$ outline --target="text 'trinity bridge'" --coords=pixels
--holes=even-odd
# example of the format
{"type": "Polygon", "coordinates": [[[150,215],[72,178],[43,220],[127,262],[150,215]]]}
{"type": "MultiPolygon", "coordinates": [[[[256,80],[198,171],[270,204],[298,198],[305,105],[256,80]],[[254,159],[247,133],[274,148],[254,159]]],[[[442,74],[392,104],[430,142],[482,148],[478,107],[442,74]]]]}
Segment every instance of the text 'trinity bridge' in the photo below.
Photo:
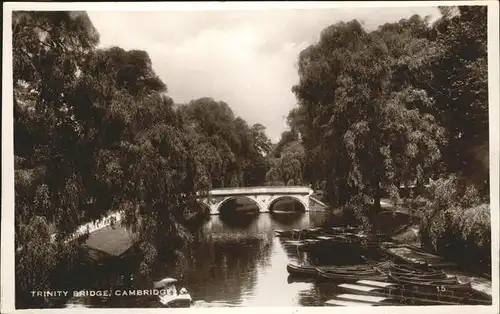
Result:
{"type": "Polygon", "coordinates": [[[211,214],[218,214],[223,205],[230,200],[243,197],[253,201],[259,210],[259,212],[269,212],[275,202],[283,198],[287,198],[295,200],[301,203],[307,212],[309,209],[309,198],[314,192],[311,188],[302,186],[283,186],[279,187],[271,186],[266,186],[262,187],[243,187],[231,188],[215,189],[210,191],[208,197],[200,197],[199,200],[210,208],[211,214]]]}

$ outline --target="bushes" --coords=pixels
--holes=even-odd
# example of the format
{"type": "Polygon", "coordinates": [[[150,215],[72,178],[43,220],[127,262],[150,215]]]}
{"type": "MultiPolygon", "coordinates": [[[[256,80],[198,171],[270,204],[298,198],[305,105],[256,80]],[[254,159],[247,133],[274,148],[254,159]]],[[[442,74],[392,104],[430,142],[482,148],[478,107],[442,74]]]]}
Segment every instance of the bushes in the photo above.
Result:
{"type": "Polygon", "coordinates": [[[432,250],[445,257],[466,265],[484,267],[490,264],[491,256],[491,236],[490,207],[486,200],[482,199],[473,185],[463,185],[455,176],[450,178],[437,180],[429,187],[429,200],[425,208],[425,212],[420,227],[421,242],[423,246],[432,250]]]}

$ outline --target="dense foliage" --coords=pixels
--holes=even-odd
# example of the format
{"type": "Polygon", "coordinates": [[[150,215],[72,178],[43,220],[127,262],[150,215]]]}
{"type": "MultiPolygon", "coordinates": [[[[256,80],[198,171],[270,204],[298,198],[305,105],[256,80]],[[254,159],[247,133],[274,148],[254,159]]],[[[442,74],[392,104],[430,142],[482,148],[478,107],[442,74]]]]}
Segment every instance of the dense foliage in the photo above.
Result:
{"type": "Polygon", "coordinates": [[[289,115],[290,127],[300,133],[306,156],[305,177],[315,186],[324,188],[333,204],[344,205],[354,200],[363,203],[374,203],[377,207],[382,191],[397,199],[397,187],[415,183],[421,187],[432,178],[448,173],[457,173],[461,177],[488,186],[487,152],[488,132],[486,56],[486,8],[477,6],[442,9],[443,16],[431,26],[426,19],[416,16],[395,23],[382,25],[376,31],[368,32],[356,21],[335,24],[323,30],[318,43],[301,51],[298,64],[300,81],[293,89],[300,104],[289,115]],[[473,179],[470,175],[473,168],[480,168],[473,179]]]}
{"type": "Polygon", "coordinates": [[[204,210],[192,199],[195,193],[218,187],[264,184],[267,167],[266,153],[271,149],[263,125],[248,126],[244,120],[235,116],[227,104],[207,98],[195,100],[186,105],[177,105],[166,95],[167,86],[155,73],[147,52],[136,50],[126,51],[118,47],[97,50],[99,36],[85,12],[14,12],[13,19],[15,172],[16,194],[15,228],[17,289],[24,292],[49,288],[51,274],[71,260],[77,243],[65,243],[64,239],[75,231],[79,225],[105,216],[111,211],[121,210],[124,223],[137,233],[144,258],[141,267],[146,273],[159,252],[175,252],[190,238],[185,223],[204,210]]]}
{"type": "Polygon", "coordinates": [[[426,212],[421,222],[420,232],[421,242],[425,247],[438,252],[446,257],[485,271],[487,267],[491,267],[491,230],[490,207],[480,195],[474,185],[461,186],[455,176],[433,182],[429,188],[429,198],[426,212]]]}
{"type": "Polygon", "coordinates": [[[266,175],[266,181],[268,185],[282,186],[283,185],[295,185],[297,186],[305,184],[303,173],[303,169],[305,168],[305,156],[303,147],[299,140],[299,134],[294,130],[283,132],[280,140],[274,147],[269,155],[269,169],[266,175]]]}

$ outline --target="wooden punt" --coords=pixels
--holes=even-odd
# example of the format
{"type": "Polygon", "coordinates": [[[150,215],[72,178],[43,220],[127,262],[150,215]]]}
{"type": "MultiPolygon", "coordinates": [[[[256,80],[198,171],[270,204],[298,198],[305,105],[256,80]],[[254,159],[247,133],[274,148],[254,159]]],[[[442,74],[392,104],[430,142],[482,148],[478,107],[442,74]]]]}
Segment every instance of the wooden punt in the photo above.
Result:
{"type": "Polygon", "coordinates": [[[300,251],[308,251],[320,244],[320,240],[305,239],[307,240],[288,240],[283,242],[284,245],[290,246],[294,246],[300,251]]]}
{"type": "Polygon", "coordinates": [[[375,305],[395,305],[399,303],[398,301],[390,297],[372,296],[363,295],[351,294],[339,294],[341,295],[337,295],[335,299],[340,300],[346,301],[353,302],[365,303],[375,305]]]}
{"type": "Polygon", "coordinates": [[[287,264],[287,270],[290,275],[301,276],[316,277],[318,272],[318,271],[315,267],[311,266],[301,266],[292,264],[288,263],[290,264],[287,264]]]}
{"type": "Polygon", "coordinates": [[[366,276],[378,275],[381,273],[375,269],[359,270],[348,270],[328,269],[317,269],[330,274],[339,275],[343,275],[343,274],[347,275],[351,275],[366,276]]]}
{"type": "Polygon", "coordinates": [[[418,305],[427,305],[431,304],[436,305],[460,305],[461,303],[457,300],[440,300],[437,295],[418,296],[412,293],[412,295],[404,294],[401,289],[394,288],[390,289],[373,287],[353,284],[348,284],[344,283],[337,286],[347,292],[357,294],[374,296],[385,297],[389,297],[403,301],[412,301],[410,303],[418,305]],[[428,297],[433,297],[432,299],[428,297]]]}
{"type": "Polygon", "coordinates": [[[317,244],[321,241],[317,240],[307,239],[305,240],[287,240],[282,243],[289,245],[302,246],[308,246],[312,245],[317,244]]]}
{"type": "Polygon", "coordinates": [[[432,280],[440,279],[444,279],[448,278],[448,275],[444,272],[440,271],[436,272],[422,273],[410,272],[400,271],[396,271],[390,270],[390,273],[396,276],[405,277],[405,278],[424,279],[434,279],[432,280]]]}
{"type": "Polygon", "coordinates": [[[326,306],[348,306],[346,307],[352,306],[356,307],[357,306],[374,306],[378,304],[374,303],[370,303],[362,302],[350,301],[342,300],[332,299],[327,301],[323,304],[326,306]]]}
{"type": "Polygon", "coordinates": [[[300,230],[300,233],[305,236],[315,236],[319,235],[324,234],[324,232],[322,228],[306,228],[308,229],[304,229],[300,230]]]}
{"type": "Polygon", "coordinates": [[[389,276],[389,275],[409,282],[411,281],[418,282],[431,282],[443,284],[454,284],[459,283],[458,277],[448,277],[448,275],[442,271],[432,272],[420,272],[400,271],[396,271],[389,269],[384,269],[374,266],[378,271],[389,276]]]}
{"type": "Polygon", "coordinates": [[[290,263],[287,266],[287,270],[291,275],[310,276],[317,276],[318,271],[320,270],[325,272],[334,273],[341,275],[345,275],[358,274],[364,275],[379,274],[377,270],[370,265],[364,265],[342,266],[323,266],[301,265],[297,265],[290,263]]]}
{"type": "Polygon", "coordinates": [[[391,272],[389,272],[390,277],[395,277],[404,280],[416,282],[427,282],[437,284],[444,284],[442,285],[451,284],[459,284],[460,282],[457,277],[452,277],[440,279],[432,278],[426,278],[414,276],[413,277],[409,276],[398,276],[391,272]]]}
{"type": "Polygon", "coordinates": [[[420,281],[412,279],[408,279],[388,274],[389,278],[399,283],[425,287],[430,287],[435,289],[458,290],[466,290],[470,291],[472,288],[470,282],[464,283],[448,283],[438,282],[420,281]]]}
{"type": "Polygon", "coordinates": [[[323,228],[317,227],[313,227],[315,228],[309,228],[308,230],[311,232],[318,233],[322,233],[324,232],[323,228]]]}
{"type": "Polygon", "coordinates": [[[337,233],[341,233],[346,232],[346,227],[341,226],[337,226],[335,227],[331,227],[331,231],[337,233]]]}
{"type": "Polygon", "coordinates": [[[391,264],[389,263],[391,262],[387,261],[385,262],[381,262],[373,265],[365,264],[352,265],[334,266],[319,266],[315,268],[323,270],[329,271],[327,270],[336,271],[350,271],[354,272],[359,271],[373,270],[375,266],[383,268],[391,264]]]}
{"type": "Polygon", "coordinates": [[[357,274],[353,272],[352,274],[342,273],[337,273],[329,271],[325,271],[318,269],[317,272],[318,278],[331,281],[356,281],[364,279],[369,280],[386,280],[388,276],[381,274],[357,274]]]}
{"type": "Polygon", "coordinates": [[[356,283],[362,285],[375,287],[382,288],[394,287],[398,285],[397,284],[392,282],[385,282],[370,280],[361,280],[356,282],[356,283]]]}
{"type": "Polygon", "coordinates": [[[293,235],[293,231],[291,230],[275,230],[275,235],[278,237],[291,237],[293,235]]]}
{"type": "MultiPolygon", "coordinates": [[[[448,281],[448,279],[450,279],[446,273],[430,274],[413,274],[403,273],[393,272],[391,271],[390,273],[395,276],[401,277],[402,278],[419,280],[424,281],[430,281],[443,280],[448,281]]],[[[456,281],[450,280],[451,281],[455,282],[456,281]]]]}
{"type": "Polygon", "coordinates": [[[324,235],[320,236],[317,236],[316,239],[323,241],[333,241],[337,238],[336,237],[329,235],[324,235]]]}
{"type": "Polygon", "coordinates": [[[358,232],[362,229],[360,227],[342,226],[337,226],[335,227],[331,227],[330,232],[335,233],[333,234],[346,233],[351,233],[358,232]]]}
{"type": "Polygon", "coordinates": [[[275,230],[275,235],[279,237],[296,238],[304,239],[311,238],[325,234],[325,232],[320,228],[312,228],[308,229],[303,229],[281,230],[275,230]]]}
{"type": "Polygon", "coordinates": [[[430,304],[440,304],[445,305],[450,304],[491,305],[491,300],[479,299],[472,294],[464,294],[460,295],[458,294],[448,293],[445,291],[426,291],[410,289],[406,289],[405,287],[394,284],[380,283],[376,286],[364,284],[360,281],[359,281],[354,284],[342,284],[337,286],[347,292],[353,293],[373,295],[386,295],[397,296],[407,300],[417,301],[413,303],[430,304]]]}
{"type": "Polygon", "coordinates": [[[402,264],[396,263],[391,266],[391,270],[402,272],[422,273],[427,273],[431,272],[436,271],[431,269],[426,265],[416,265],[402,264]]]}
{"type": "Polygon", "coordinates": [[[411,274],[422,275],[433,275],[442,273],[446,273],[443,270],[439,269],[425,268],[401,267],[397,264],[393,264],[392,266],[391,264],[390,270],[395,272],[411,274]]]}
{"type": "Polygon", "coordinates": [[[444,259],[441,257],[427,252],[420,248],[414,246],[408,245],[382,245],[381,251],[397,260],[403,261],[403,262],[415,265],[427,266],[430,264],[436,265],[435,264],[443,263],[444,259]]]}

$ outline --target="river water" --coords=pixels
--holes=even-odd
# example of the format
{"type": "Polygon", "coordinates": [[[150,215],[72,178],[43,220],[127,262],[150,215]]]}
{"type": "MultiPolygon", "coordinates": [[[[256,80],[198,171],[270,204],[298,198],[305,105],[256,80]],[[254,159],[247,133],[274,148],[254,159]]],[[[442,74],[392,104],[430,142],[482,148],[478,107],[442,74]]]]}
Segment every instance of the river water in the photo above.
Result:
{"type": "MultiPolygon", "coordinates": [[[[159,280],[165,277],[174,277],[179,279],[178,289],[185,286],[193,298],[195,307],[223,306],[318,306],[335,294],[333,285],[310,282],[291,282],[286,269],[286,263],[324,263],[304,252],[298,252],[296,247],[285,245],[283,241],[274,236],[274,230],[281,229],[286,230],[339,225],[343,222],[323,212],[304,212],[272,214],[268,213],[246,214],[238,214],[229,217],[214,215],[204,224],[199,233],[196,243],[190,246],[186,252],[183,265],[175,267],[168,264],[158,264],[152,275],[146,278],[141,276],[138,271],[109,274],[100,279],[99,284],[92,286],[102,290],[107,284],[116,286],[116,279],[125,287],[124,282],[128,282],[127,287],[138,289],[150,289],[153,280],[159,280]]],[[[122,296],[109,298],[89,297],[72,298],[66,303],[67,307],[79,306],[92,307],[161,307],[157,297],[122,296]]],[[[346,260],[342,254],[334,255],[334,260],[327,263],[356,263],[352,260],[346,260]]]]}

